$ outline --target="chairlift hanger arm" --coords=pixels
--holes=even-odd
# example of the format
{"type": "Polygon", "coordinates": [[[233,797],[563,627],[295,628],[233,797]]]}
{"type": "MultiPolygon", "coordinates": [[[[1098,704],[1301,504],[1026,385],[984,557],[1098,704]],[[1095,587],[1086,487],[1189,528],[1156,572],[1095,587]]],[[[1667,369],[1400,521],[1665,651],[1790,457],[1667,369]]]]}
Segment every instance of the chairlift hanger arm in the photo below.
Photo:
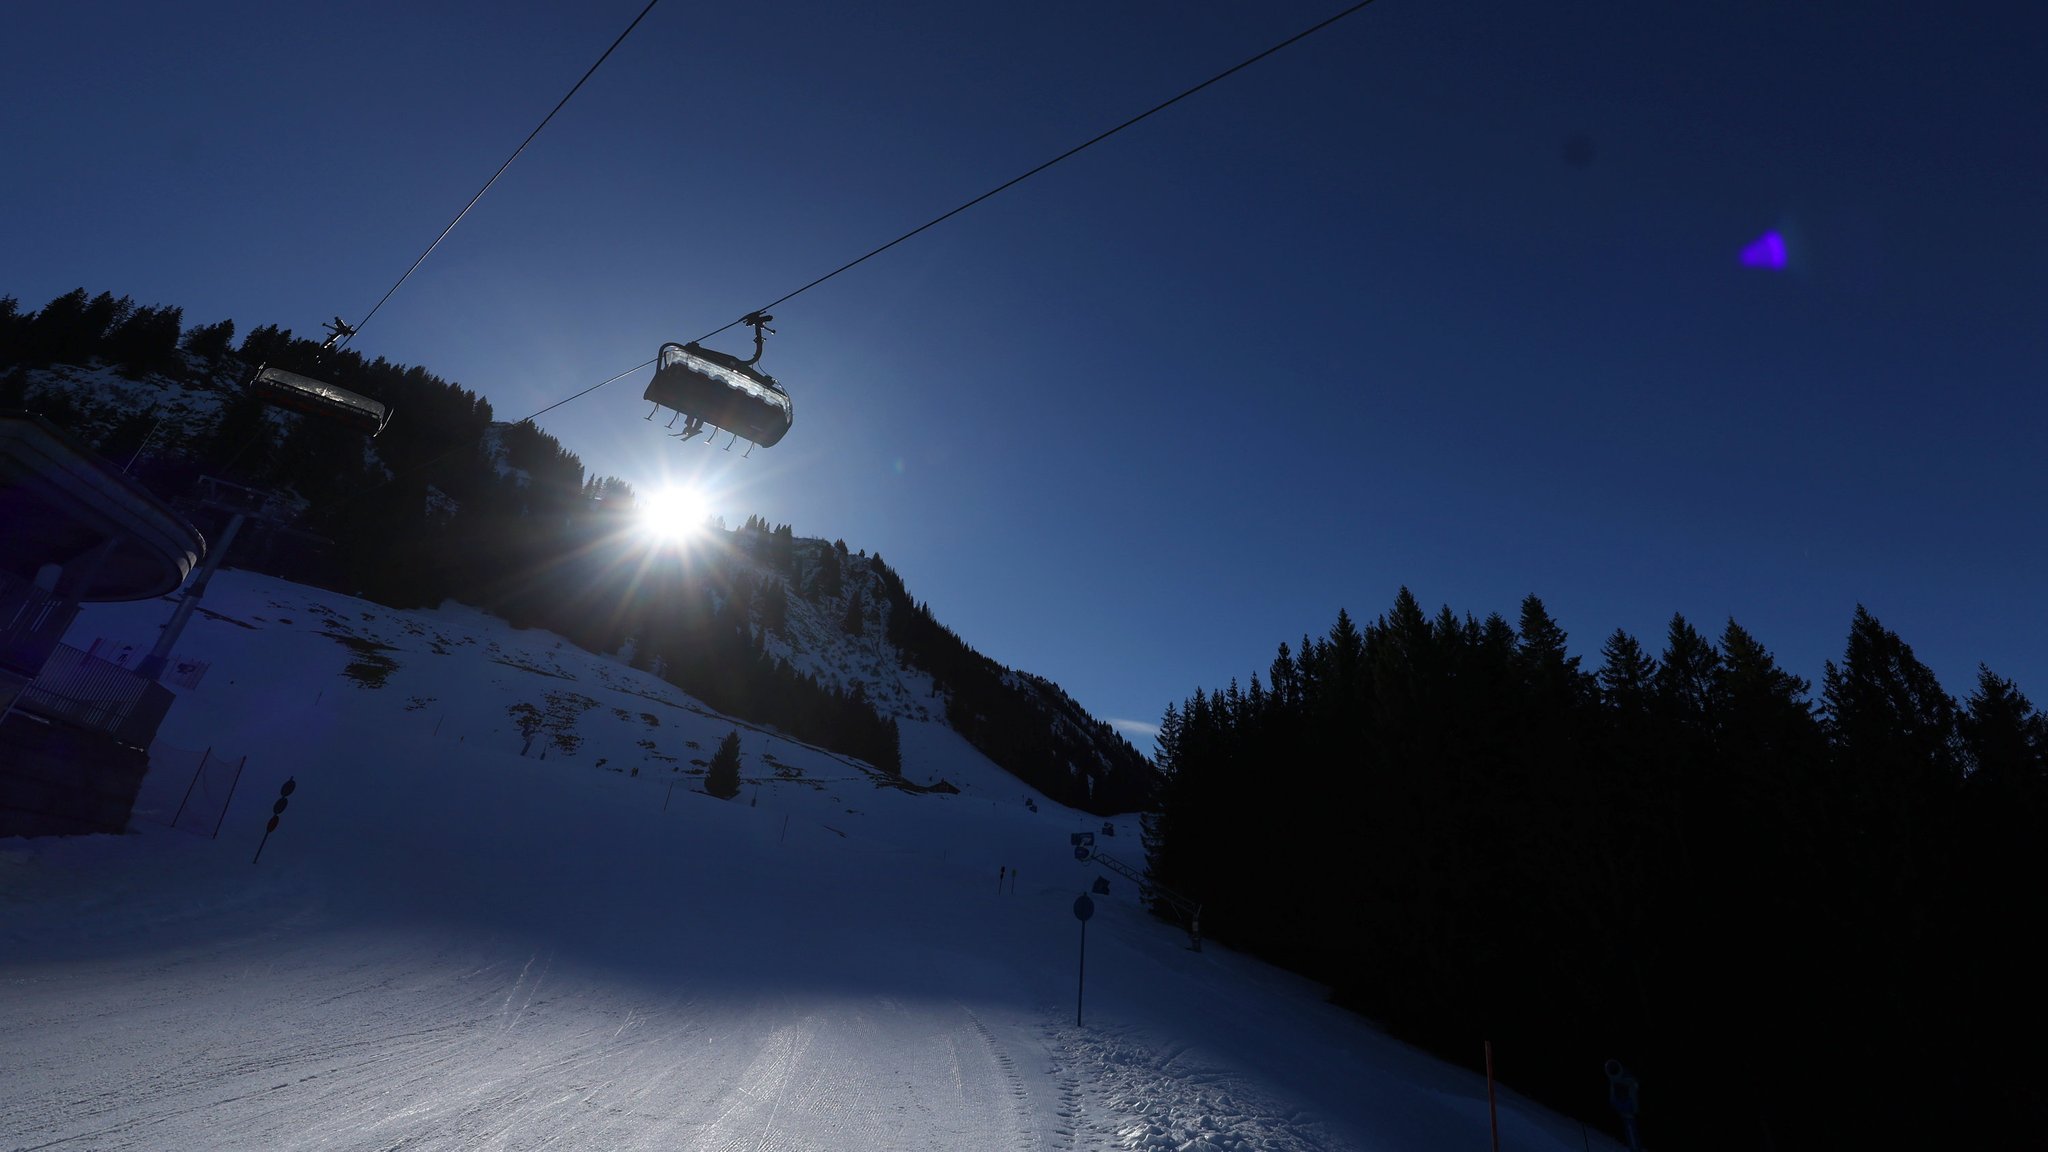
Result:
{"type": "Polygon", "coordinates": [[[757,311],[742,319],[742,323],[750,325],[754,328],[755,351],[753,357],[741,363],[747,366],[752,366],[758,363],[762,357],[765,345],[764,333],[773,333],[775,330],[766,326],[774,318],[764,312],[757,311]]]}
{"type": "Polygon", "coordinates": [[[323,324],[322,328],[329,333],[320,350],[323,353],[333,350],[339,342],[353,336],[358,326],[352,326],[337,314],[331,322],[323,324]]]}

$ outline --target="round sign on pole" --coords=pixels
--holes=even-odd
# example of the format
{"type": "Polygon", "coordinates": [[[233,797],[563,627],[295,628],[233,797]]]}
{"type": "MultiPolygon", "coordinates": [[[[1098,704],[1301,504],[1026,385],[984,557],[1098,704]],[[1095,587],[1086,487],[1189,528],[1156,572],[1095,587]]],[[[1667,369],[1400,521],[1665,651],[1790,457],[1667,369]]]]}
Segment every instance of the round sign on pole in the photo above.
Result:
{"type": "Polygon", "coordinates": [[[274,802],[273,809],[273,814],[281,814],[288,806],[288,799],[281,797],[274,802]]]}
{"type": "Polygon", "coordinates": [[[1085,922],[1092,917],[1094,910],[1094,904],[1088,895],[1084,894],[1077,898],[1073,907],[1074,914],[1079,921],[1085,922]]]}
{"type": "Polygon", "coordinates": [[[274,832],[278,825],[279,820],[278,816],[274,815],[269,820],[267,826],[267,832],[274,832]]]}
{"type": "Polygon", "coordinates": [[[295,777],[289,779],[281,786],[281,795],[288,797],[296,788],[295,777]]]}

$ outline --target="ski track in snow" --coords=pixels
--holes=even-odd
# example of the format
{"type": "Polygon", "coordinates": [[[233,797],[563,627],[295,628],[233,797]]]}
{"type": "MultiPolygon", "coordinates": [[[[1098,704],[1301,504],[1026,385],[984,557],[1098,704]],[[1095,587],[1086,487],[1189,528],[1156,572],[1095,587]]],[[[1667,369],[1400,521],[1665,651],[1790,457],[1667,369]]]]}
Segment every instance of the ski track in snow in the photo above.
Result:
{"type": "Polygon", "coordinates": [[[11,1073],[0,1095],[0,1146],[13,1149],[317,1148],[380,1149],[690,1149],[694,1152],[868,1148],[1019,1148],[1028,1146],[1021,1084],[985,1027],[960,1004],[909,1004],[888,998],[810,1003],[791,996],[760,997],[745,1009],[639,988],[632,998],[532,951],[484,964],[456,950],[425,956],[404,941],[315,935],[267,953],[259,980],[231,948],[144,965],[118,963],[38,975],[31,1014],[6,1013],[0,1059],[11,1073]]]}

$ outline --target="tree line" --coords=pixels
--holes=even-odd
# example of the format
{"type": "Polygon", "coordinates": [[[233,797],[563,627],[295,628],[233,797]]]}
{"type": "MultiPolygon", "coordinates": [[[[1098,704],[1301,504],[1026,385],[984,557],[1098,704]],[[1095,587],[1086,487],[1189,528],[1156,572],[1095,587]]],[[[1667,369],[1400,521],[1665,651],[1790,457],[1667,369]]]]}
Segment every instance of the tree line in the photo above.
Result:
{"type": "Polygon", "coordinates": [[[1159,743],[1165,786],[1146,826],[1150,872],[1160,883],[1203,899],[1205,932],[1327,981],[1335,998],[1433,1051],[1471,1065],[1488,1039],[1507,1083],[1580,1117],[1608,1120],[1603,1063],[1617,1059],[1641,1080],[1644,1140],[1668,1148],[1931,1146],[2041,1132],[2048,1113],[2033,1043],[2045,1013],[2033,935],[2048,908],[2048,723],[2012,682],[1982,668],[1972,695],[1956,702],[1899,637],[1858,606],[1841,663],[1828,662],[1818,698],[1734,620],[1713,640],[1676,615],[1656,656],[1623,630],[1609,635],[1589,673],[1537,597],[1522,603],[1519,621],[1425,612],[1405,588],[1388,612],[1361,628],[1342,611],[1326,636],[1281,646],[1263,678],[1195,694],[1165,711],[1159,743]]]}

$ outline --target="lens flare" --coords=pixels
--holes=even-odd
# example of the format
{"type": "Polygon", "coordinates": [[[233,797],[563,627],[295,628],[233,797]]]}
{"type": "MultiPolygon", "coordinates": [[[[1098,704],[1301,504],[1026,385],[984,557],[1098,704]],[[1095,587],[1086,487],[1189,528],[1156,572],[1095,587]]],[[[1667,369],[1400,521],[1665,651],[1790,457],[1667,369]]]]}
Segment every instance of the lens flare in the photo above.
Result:
{"type": "Polygon", "coordinates": [[[1768,231],[1742,249],[1740,256],[1741,263],[1746,266],[1773,269],[1785,268],[1787,258],[1786,245],[1782,235],[1775,231],[1768,231]]]}
{"type": "Polygon", "coordinates": [[[637,499],[636,506],[641,530],[650,536],[667,540],[683,540],[701,534],[711,515],[706,497],[696,489],[684,486],[668,486],[637,499]]]}

